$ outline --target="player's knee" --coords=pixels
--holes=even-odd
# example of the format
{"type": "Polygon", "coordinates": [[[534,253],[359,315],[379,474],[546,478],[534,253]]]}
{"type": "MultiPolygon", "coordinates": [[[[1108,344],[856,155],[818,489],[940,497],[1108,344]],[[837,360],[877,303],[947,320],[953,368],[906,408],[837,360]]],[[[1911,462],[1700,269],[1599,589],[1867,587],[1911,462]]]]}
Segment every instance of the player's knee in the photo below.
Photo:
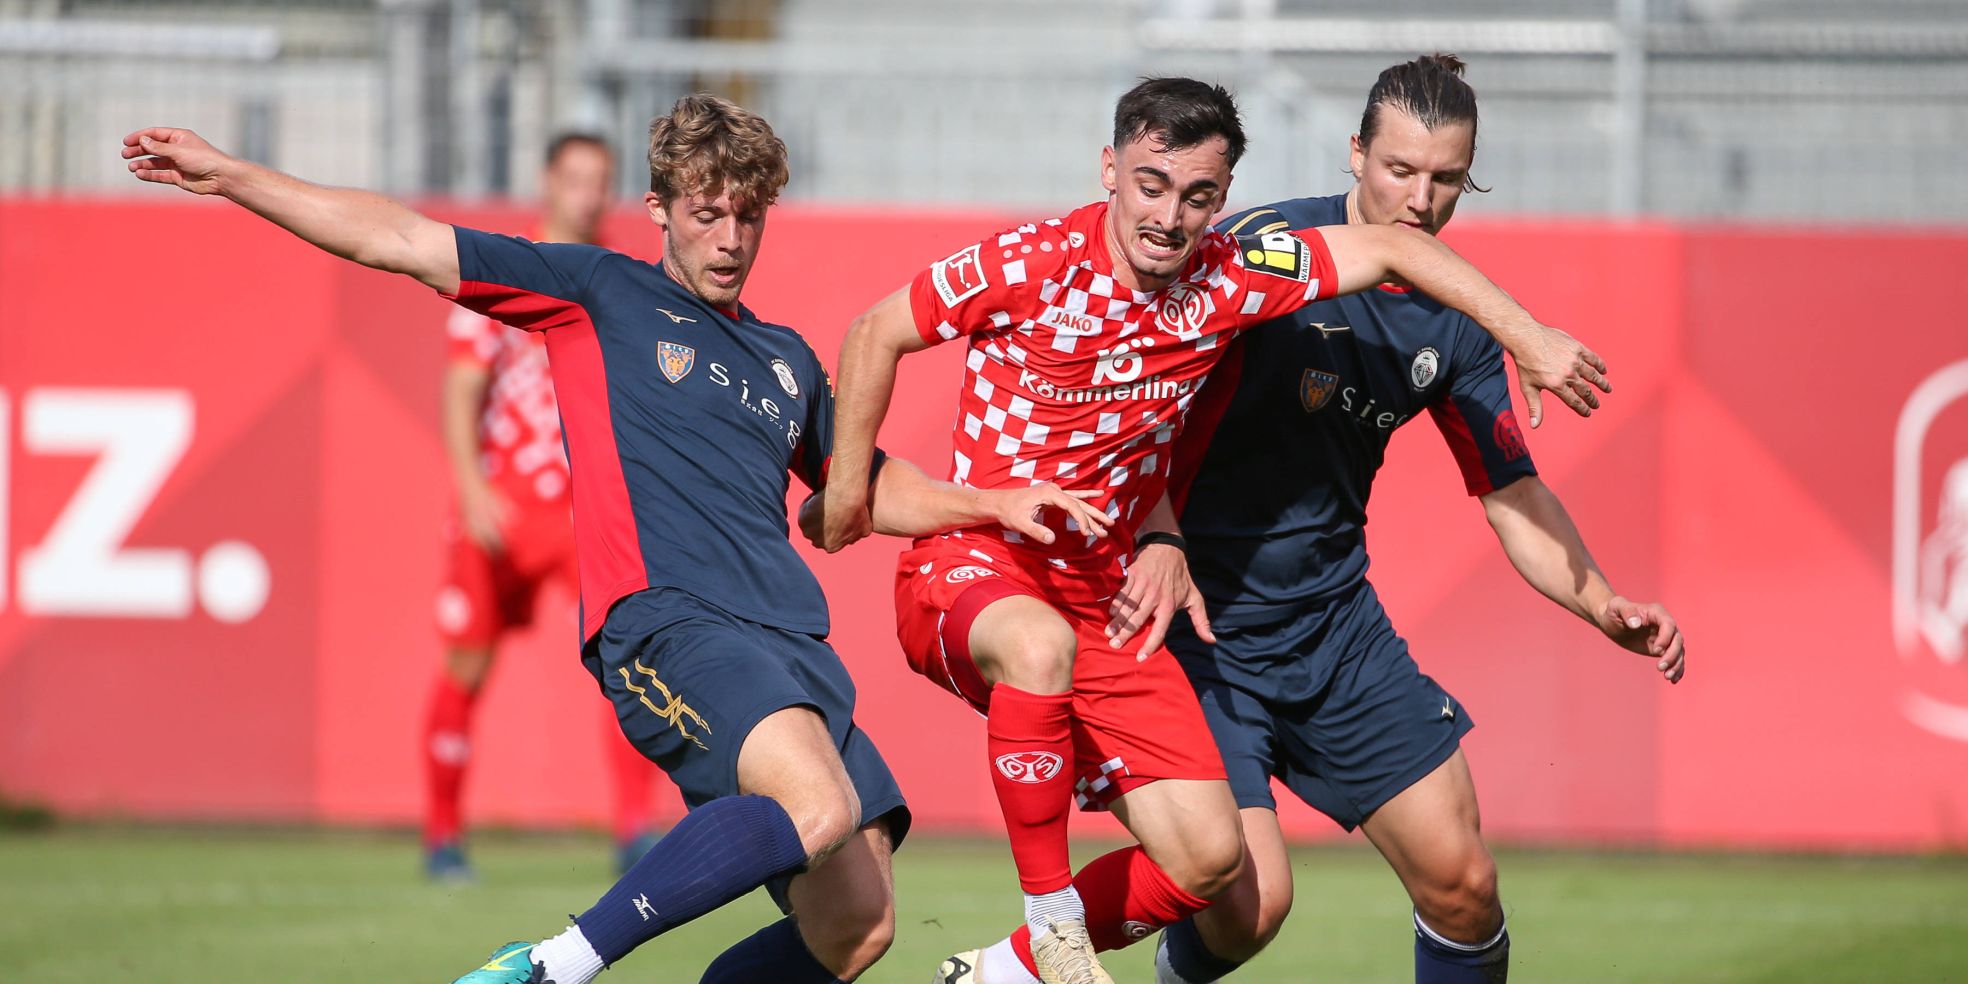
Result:
{"type": "Polygon", "coordinates": [[[1026,629],[996,648],[994,682],[1002,683],[1030,693],[1047,694],[1062,693],[1071,689],[1077,643],[1071,628],[1061,619],[1026,629]]]}
{"type": "Polygon", "coordinates": [[[1242,963],[1252,960],[1276,938],[1291,910],[1292,889],[1287,868],[1281,884],[1272,884],[1247,858],[1243,871],[1229,889],[1196,918],[1204,932],[1206,944],[1211,953],[1226,960],[1242,963]]]}
{"type": "Polygon", "coordinates": [[[1233,822],[1195,831],[1187,840],[1187,850],[1169,875],[1184,892],[1202,899],[1213,900],[1223,895],[1236,884],[1245,871],[1246,854],[1239,830],[1233,822]]]}
{"type": "Polygon", "coordinates": [[[1474,941],[1493,935],[1503,920],[1497,884],[1497,873],[1494,861],[1485,851],[1474,856],[1428,880],[1416,893],[1416,907],[1425,922],[1442,934],[1458,941],[1474,941]]]}
{"type": "Polygon", "coordinates": [[[892,895],[875,885],[868,890],[850,891],[830,899],[823,912],[800,916],[802,937],[817,960],[839,979],[851,980],[871,967],[888,951],[895,937],[895,917],[892,895]]]}
{"type": "Polygon", "coordinates": [[[778,800],[791,819],[812,865],[816,865],[842,846],[860,827],[859,802],[851,786],[844,789],[833,783],[814,783],[796,794],[778,800]]]}

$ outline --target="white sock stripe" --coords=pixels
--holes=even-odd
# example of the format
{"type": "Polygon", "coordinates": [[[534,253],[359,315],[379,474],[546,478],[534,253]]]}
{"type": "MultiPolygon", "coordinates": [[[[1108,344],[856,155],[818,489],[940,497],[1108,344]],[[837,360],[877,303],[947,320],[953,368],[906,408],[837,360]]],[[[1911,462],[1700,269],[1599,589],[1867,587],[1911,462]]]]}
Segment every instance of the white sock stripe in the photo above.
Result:
{"type": "Polygon", "coordinates": [[[1507,932],[1507,921],[1499,927],[1498,931],[1487,941],[1477,944],[1467,944],[1448,939],[1432,929],[1420,917],[1417,910],[1413,914],[1413,920],[1416,930],[1441,946],[1460,952],[1473,953],[1487,950],[1497,945],[1507,932]]]}

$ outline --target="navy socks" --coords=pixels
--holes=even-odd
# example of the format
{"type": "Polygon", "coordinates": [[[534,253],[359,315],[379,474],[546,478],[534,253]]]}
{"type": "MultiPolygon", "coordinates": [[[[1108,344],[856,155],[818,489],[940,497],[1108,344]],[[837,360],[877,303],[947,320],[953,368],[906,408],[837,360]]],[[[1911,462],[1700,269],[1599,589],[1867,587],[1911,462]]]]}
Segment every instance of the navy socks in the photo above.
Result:
{"type": "Polygon", "coordinates": [[[576,919],[578,927],[604,963],[611,965],[641,944],[752,891],[773,877],[800,869],[807,857],[791,818],[777,802],[765,796],[747,795],[718,798],[687,814],[590,909],[576,919]]]}

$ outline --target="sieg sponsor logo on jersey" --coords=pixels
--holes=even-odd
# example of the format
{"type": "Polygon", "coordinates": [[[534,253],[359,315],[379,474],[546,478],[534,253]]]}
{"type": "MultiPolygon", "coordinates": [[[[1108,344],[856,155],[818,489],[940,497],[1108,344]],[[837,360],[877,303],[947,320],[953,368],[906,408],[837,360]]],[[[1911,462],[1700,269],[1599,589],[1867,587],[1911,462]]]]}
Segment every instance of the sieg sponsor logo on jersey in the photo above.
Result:
{"type": "MultiPolygon", "coordinates": [[[[784,434],[789,448],[798,446],[802,431],[799,422],[789,416],[787,408],[782,408],[770,397],[760,397],[755,399],[748,380],[743,378],[734,379],[728,368],[720,363],[712,362],[709,366],[711,382],[733,391],[745,408],[768,421],[784,434]]],[[[798,411],[796,406],[790,410],[798,411]]]]}
{"type": "Polygon", "coordinates": [[[1376,412],[1377,402],[1372,396],[1353,386],[1347,386],[1340,389],[1339,393],[1342,410],[1362,422],[1371,424],[1383,430],[1395,429],[1410,419],[1409,415],[1383,410],[1376,412]]]}

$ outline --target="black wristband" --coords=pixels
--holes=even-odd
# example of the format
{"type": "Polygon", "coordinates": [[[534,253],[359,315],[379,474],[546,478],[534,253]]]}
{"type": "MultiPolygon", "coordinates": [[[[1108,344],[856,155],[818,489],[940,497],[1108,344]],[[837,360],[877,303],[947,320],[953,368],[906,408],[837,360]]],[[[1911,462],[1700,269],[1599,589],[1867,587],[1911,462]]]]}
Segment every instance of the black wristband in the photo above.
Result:
{"type": "Polygon", "coordinates": [[[1172,546],[1186,554],[1186,541],[1180,534],[1164,531],[1152,531],[1140,535],[1135,542],[1136,553],[1149,546],[1159,544],[1172,546]]]}

